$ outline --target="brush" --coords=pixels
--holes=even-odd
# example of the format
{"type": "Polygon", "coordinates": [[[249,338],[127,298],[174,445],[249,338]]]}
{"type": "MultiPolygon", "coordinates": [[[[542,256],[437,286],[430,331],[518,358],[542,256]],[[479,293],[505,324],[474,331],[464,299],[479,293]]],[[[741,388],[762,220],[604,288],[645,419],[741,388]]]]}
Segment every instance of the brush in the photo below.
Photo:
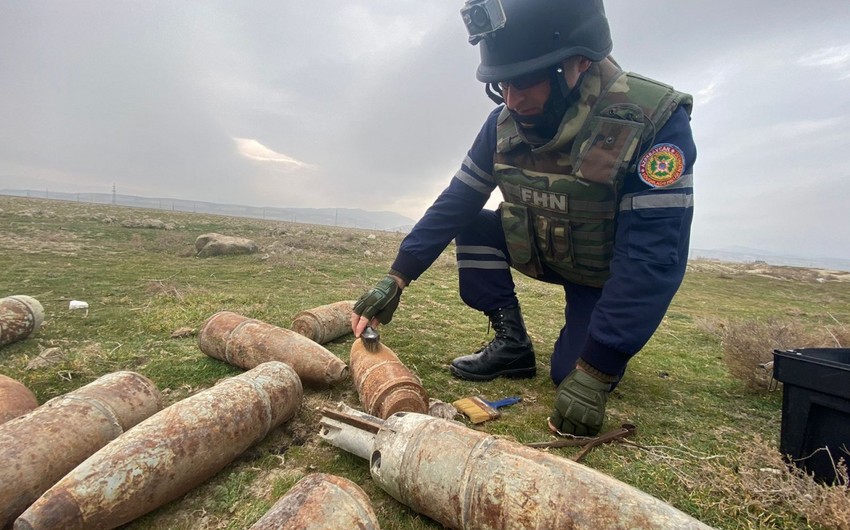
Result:
{"type": "Polygon", "coordinates": [[[468,397],[457,400],[452,403],[459,411],[468,417],[473,424],[478,424],[501,417],[501,413],[498,409],[502,407],[514,404],[521,401],[521,397],[509,397],[494,402],[490,402],[478,397],[468,397]]]}
{"type": "Polygon", "coordinates": [[[380,347],[380,335],[373,327],[367,326],[361,334],[361,342],[365,349],[371,353],[374,353],[378,351],[380,347]]]}

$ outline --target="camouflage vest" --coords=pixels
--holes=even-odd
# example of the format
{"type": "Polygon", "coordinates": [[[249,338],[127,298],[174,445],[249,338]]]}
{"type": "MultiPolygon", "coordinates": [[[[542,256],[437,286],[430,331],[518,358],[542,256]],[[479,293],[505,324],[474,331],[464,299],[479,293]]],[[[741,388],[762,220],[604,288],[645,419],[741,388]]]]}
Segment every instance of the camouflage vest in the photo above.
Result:
{"type": "Polygon", "coordinates": [[[570,282],[600,288],[609,276],[609,265],[612,257],[616,218],[624,176],[634,167],[640,154],[639,147],[645,142],[651,143],[656,131],[663,126],[677,107],[684,106],[690,114],[692,98],[656,81],[631,73],[625,73],[610,59],[591,65],[582,83],[578,100],[567,112],[554,138],[544,145],[536,147],[529,144],[521,130],[505,108],[498,119],[496,153],[494,159],[494,177],[504,196],[501,206],[502,221],[512,266],[524,274],[538,278],[544,274],[542,264],[570,282]]]}

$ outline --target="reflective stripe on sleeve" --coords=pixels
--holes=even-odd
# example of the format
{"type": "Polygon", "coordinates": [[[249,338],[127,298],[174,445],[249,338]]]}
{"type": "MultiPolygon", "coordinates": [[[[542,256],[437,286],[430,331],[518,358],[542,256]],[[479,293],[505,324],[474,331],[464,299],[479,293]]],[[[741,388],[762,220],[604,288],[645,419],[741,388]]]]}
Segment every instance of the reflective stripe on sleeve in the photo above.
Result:
{"type": "Polygon", "coordinates": [[[453,176],[457,179],[481,194],[488,195],[495,189],[495,185],[491,185],[483,183],[462,168],[453,176]]]}
{"type": "Polygon", "coordinates": [[[478,167],[472,159],[467,155],[464,160],[462,164],[467,167],[476,175],[483,181],[487,183],[495,186],[495,182],[494,178],[491,174],[487,173],[478,167]]]}
{"type": "Polygon", "coordinates": [[[496,185],[493,175],[484,171],[467,155],[463,161],[461,167],[454,176],[459,180],[481,194],[489,195],[495,189],[496,185]]]}
{"type": "Polygon", "coordinates": [[[657,194],[653,193],[647,194],[629,194],[624,196],[620,203],[620,211],[626,211],[642,209],[661,208],[692,208],[694,203],[693,194],[689,193],[675,193],[657,194]]]}

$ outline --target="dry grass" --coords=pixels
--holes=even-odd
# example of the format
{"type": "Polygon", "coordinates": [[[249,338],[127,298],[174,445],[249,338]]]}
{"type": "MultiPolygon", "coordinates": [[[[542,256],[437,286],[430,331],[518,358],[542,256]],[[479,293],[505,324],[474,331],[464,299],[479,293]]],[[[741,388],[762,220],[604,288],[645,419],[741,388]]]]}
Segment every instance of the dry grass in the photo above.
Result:
{"type": "Polygon", "coordinates": [[[770,523],[770,519],[781,520],[793,515],[805,520],[809,525],[816,525],[833,530],[850,530],[850,491],[847,468],[840,460],[836,465],[837,477],[835,485],[826,485],[817,482],[797,466],[789,465],[779,452],[762,439],[757,437],[739,453],[713,462],[704,468],[705,474],[701,482],[724,499],[736,499],[735,504],[721,501],[717,508],[737,519],[743,520],[752,518],[757,513],[762,523],[770,523]]]}
{"type": "Polygon", "coordinates": [[[796,321],[769,319],[764,321],[752,320],[730,323],[707,322],[703,324],[704,328],[720,335],[723,347],[723,359],[732,376],[742,381],[750,391],[762,391],[769,388],[772,377],[773,350],[778,350],[819,347],[841,347],[850,344],[850,327],[839,325],[816,328],[803,325],[796,321]]]}
{"type": "Polygon", "coordinates": [[[176,282],[167,279],[165,280],[152,280],[148,281],[145,289],[148,294],[155,296],[173,297],[178,299],[182,302],[185,301],[185,295],[184,290],[180,288],[176,282]]]}

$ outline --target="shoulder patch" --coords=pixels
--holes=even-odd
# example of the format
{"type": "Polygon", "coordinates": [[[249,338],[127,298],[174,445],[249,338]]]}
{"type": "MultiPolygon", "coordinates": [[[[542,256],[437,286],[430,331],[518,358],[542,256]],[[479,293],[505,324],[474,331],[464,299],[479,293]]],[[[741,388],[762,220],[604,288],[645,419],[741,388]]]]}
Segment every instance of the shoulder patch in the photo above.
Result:
{"type": "Polygon", "coordinates": [[[674,144],[665,143],[653,146],[642,158],[639,164],[638,173],[641,180],[652,187],[661,187],[671,185],[680,179],[684,171],[685,165],[684,152],[674,144]]]}

